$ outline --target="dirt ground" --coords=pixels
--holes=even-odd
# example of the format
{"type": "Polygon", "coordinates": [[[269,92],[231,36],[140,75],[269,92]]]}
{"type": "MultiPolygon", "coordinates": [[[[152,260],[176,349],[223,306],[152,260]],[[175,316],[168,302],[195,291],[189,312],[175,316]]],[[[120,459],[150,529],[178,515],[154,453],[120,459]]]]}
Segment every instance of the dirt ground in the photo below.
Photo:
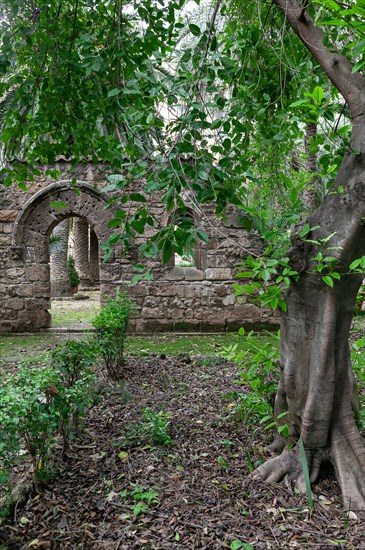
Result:
{"type": "Polygon", "coordinates": [[[271,436],[260,427],[247,427],[238,419],[235,398],[227,397],[234,390],[245,391],[245,387],[236,388],[237,370],[234,365],[213,357],[202,359],[187,356],[167,357],[162,354],[138,359],[130,358],[125,374],[125,384],[121,387],[108,390],[103,399],[91,409],[86,419],[82,436],[74,442],[67,461],[61,465],[57,478],[49,484],[43,493],[33,495],[26,505],[16,509],[13,517],[0,527],[0,550],[22,550],[35,548],[64,550],[199,549],[245,548],[248,543],[255,549],[328,549],[334,547],[350,549],[365,549],[365,522],[357,516],[350,517],[342,511],[339,490],[332,474],[327,475],[313,487],[315,504],[313,514],[309,513],[306,496],[298,495],[293,487],[266,484],[250,480],[249,473],[255,463],[266,458],[264,448],[271,436]],[[146,419],[146,408],[160,414],[164,428],[155,433],[146,419]]]}

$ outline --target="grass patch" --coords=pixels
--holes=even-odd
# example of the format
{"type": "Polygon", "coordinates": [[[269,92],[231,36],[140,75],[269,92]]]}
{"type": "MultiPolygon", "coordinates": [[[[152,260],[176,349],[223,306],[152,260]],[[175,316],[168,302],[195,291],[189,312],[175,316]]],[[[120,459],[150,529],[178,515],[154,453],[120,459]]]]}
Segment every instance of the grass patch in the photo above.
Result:
{"type": "Polygon", "coordinates": [[[173,334],[156,336],[129,336],[126,340],[126,353],[130,355],[145,355],[153,353],[171,355],[187,354],[192,355],[213,355],[222,350],[224,347],[237,342],[237,334],[230,334],[214,335],[178,336],[173,334]]]}
{"type": "MultiPolygon", "coordinates": [[[[154,354],[177,355],[182,354],[208,356],[215,356],[225,347],[236,343],[240,346],[242,339],[232,332],[233,334],[185,336],[168,335],[152,336],[127,336],[125,347],[126,355],[135,356],[154,354]]],[[[0,365],[15,362],[32,362],[42,360],[48,351],[52,349],[62,341],[69,339],[81,339],[81,334],[50,334],[45,335],[13,336],[3,336],[0,340],[0,365]]],[[[266,332],[262,337],[265,341],[268,337],[266,332]]]]}
{"type": "Polygon", "coordinates": [[[56,307],[52,307],[50,311],[52,318],[52,328],[67,327],[72,325],[73,326],[80,324],[90,324],[91,328],[91,321],[97,314],[101,310],[97,303],[95,307],[83,310],[77,311],[67,311],[61,308],[56,307]]]}

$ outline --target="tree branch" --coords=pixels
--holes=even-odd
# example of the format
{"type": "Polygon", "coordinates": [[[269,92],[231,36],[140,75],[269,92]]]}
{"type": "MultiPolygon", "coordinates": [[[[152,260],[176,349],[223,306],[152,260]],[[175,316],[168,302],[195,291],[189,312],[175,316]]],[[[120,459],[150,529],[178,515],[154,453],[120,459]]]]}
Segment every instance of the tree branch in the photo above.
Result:
{"type": "Polygon", "coordinates": [[[328,77],[344,98],[348,105],[353,118],[364,114],[365,100],[365,76],[358,72],[352,74],[352,66],[348,59],[340,52],[335,44],[331,49],[324,45],[324,34],[320,28],[316,26],[303,5],[303,3],[297,0],[272,0],[282,12],[290,26],[311,53],[322,68],[328,77]]]}

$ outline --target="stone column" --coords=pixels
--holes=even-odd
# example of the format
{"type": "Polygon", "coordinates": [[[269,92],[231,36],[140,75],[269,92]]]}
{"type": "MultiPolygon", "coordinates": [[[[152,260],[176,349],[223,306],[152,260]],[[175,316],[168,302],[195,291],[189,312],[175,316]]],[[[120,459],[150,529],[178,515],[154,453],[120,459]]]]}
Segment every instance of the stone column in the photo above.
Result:
{"type": "Polygon", "coordinates": [[[99,266],[99,244],[98,239],[93,228],[90,226],[90,265],[91,281],[94,286],[98,286],[100,281],[99,266]]]}
{"type": "Polygon", "coordinates": [[[75,266],[79,274],[80,280],[80,287],[83,288],[90,286],[91,278],[89,256],[89,224],[85,218],[74,218],[74,250],[75,266]]]}
{"type": "Polygon", "coordinates": [[[69,229],[70,225],[69,218],[60,222],[54,229],[50,241],[50,269],[51,291],[51,297],[59,297],[66,296],[71,294],[67,273],[67,257],[68,249],[69,229]]]}

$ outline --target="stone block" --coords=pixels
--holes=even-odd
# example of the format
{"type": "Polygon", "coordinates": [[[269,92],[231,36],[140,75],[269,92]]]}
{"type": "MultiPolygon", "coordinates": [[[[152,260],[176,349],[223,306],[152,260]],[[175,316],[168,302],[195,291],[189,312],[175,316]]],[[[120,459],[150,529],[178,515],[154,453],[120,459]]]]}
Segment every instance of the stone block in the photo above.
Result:
{"type": "Polygon", "coordinates": [[[137,321],[136,326],[136,333],[151,333],[172,332],[173,330],[173,323],[168,321],[162,320],[157,319],[153,321],[149,320],[144,320],[142,319],[137,321]]]}
{"type": "Polygon", "coordinates": [[[227,295],[232,293],[232,286],[229,282],[229,284],[214,284],[212,287],[212,295],[222,297],[226,297],[227,295]]]}
{"type": "Polygon", "coordinates": [[[38,310],[49,309],[51,306],[50,300],[45,298],[27,298],[25,301],[25,309],[30,310],[38,310]]]}
{"type": "Polygon", "coordinates": [[[237,320],[231,320],[227,321],[227,332],[236,332],[242,327],[247,331],[249,331],[254,330],[254,323],[253,323],[249,321],[241,320],[243,321],[237,320]]]}
{"type": "Polygon", "coordinates": [[[183,268],[186,270],[185,279],[187,281],[201,281],[205,279],[205,276],[203,271],[193,268],[183,268]]]}
{"type": "Polygon", "coordinates": [[[13,321],[7,320],[5,320],[0,322],[0,333],[4,333],[2,334],[17,332],[19,327],[17,323],[13,321]]]}
{"type": "Polygon", "coordinates": [[[227,296],[222,300],[223,307],[224,306],[226,307],[234,305],[236,303],[236,299],[234,295],[232,294],[227,296]]]}
{"type": "Polygon", "coordinates": [[[17,319],[18,318],[19,310],[13,309],[5,309],[3,306],[1,309],[1,314],[3,319],[6,320],[10,320],[12,321],[17,319]]]}
{"type": "Polygon", "coordinates": [[[200,321],[192,320],[186,320],[182,321],[178,321],[174,322],[173,328],[174,332],[200,332],[201,330],[201,325],[200,321]]]}
{"type": "Polygon", "coordinates": [[[33,296],[36,297],[42,297],[49,296],[50,291],[50,287],[48,282],[34,282],[33,285],[33,296]]]}
{"type": "Polygon", "coordinates": [[[174,267],[174,268],[166,272],[166,280],[171,281],[175,281],[184,280],[185,278],[185,269],[180,267],[174,267]]]}
{"type": "Polygon", "coordinates": [[[21,298],[11,298],[7,300],[6,299],[4,306],[7,309],[12,310],[16,310],[16,311],[24,309],[24,300],[21,298]]]}
{"type": "Polygon", "coordinates": [[[30,315],[30,319],[32,326],[33,330],[38,330],[42,328],[49,328],[51,325],[51,316],[49,312],[45,310],[31,310],[33,311],[29,311],[30,315]]]}
{"type": "Polygon", "coordinates": [[[133,297],[143,297],[148,295],[149,293],[149,286],[141,283],[142,284],[138,284],[130,285],[128,291],[129,295],[133,297]]]}
{"type": "Polygon", "coordinates": [[[205,271],[205,275],[207,280],[216,280],[227,281],[232,279],[232,270],[229,268],[223,268],[217,267],[215,268],[207,268],[205,271]]]}
{"type": "Polygon", "coordinates": [[[215,322],[209,321],[202,321],[201,324],[201,330],[203,333],[206,332],[226,332],[226,323],[225,321],[222,317],[219,321],[218,318],[215,322]]]}
{"type": "Polygon", "coordinates": [[[30,282],[39,281],[48,281],[50,277],[50,272],[49,265],[42,264],[40,265],[32,265],[25,268],[25,276],[26,280],[30,282]]]}
{"type": "Polygon", "coordinates": [[[148,319],[152,318],[154,319],[158,319],[160,316],[160,312],[159,308],[151,308],[143,307],[142,311],[141,312],[141,317],[148,319]]]}
{"type": "Polygon", "coordinates": [[[25,275],[25,271],[23,268],[19,267],[13,267],[6,270],[6,278],[7,282],[9,279],[14,279],[18,282],[19,280],[23,279],[25,275]]]}
{"type": "Polygon", "coordinates": [[[196,298],[201,296],[202,292],[202,287],[197,285],[181,284],[179,284],[175,286],[175,292],[176,290],[175,296],[177,296],[181,298],[196,298]]]}
{"type": "Polygon", "coordinates": [[[261,320],[261,311],[259,307],[253,304],[245,303],[236,303],[232,309],[232,318],[238,319],[257,320],[261,320]]]}
{"type": "Polygon", "coordinates": [[[24,284],[9,286],[7,292],[8,296],[13,298],[18,297],[29,297],[33,296],[33,292],[32,285],[26,283],[24,284]]]}

